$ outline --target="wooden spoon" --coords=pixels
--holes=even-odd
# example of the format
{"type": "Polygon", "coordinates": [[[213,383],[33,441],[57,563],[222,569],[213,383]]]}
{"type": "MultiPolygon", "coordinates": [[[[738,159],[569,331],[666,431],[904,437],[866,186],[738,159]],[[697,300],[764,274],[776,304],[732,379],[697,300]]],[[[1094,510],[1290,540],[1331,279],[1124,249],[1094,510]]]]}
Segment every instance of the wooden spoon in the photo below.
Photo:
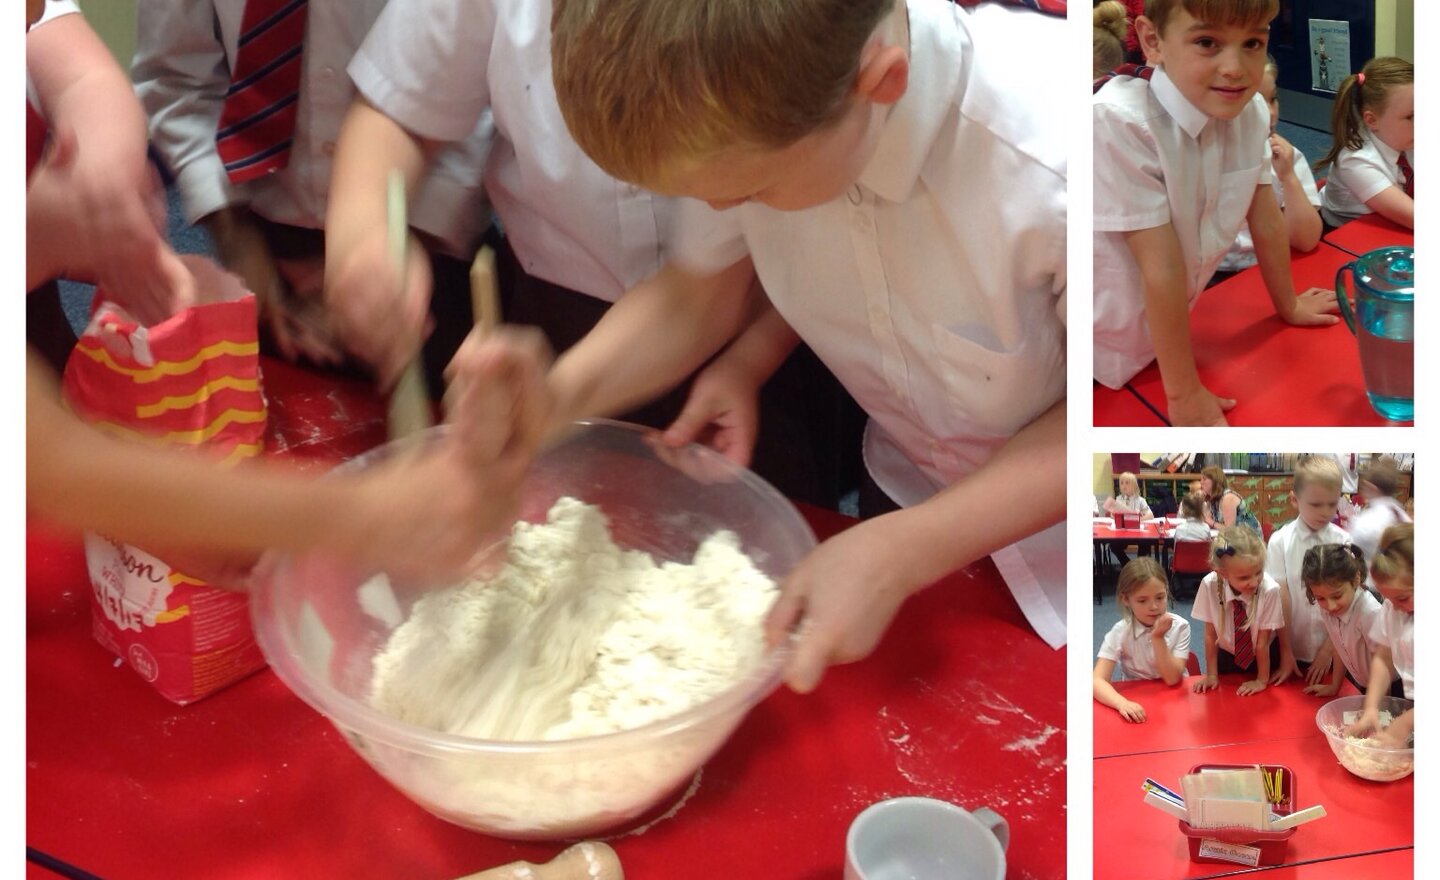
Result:
{"type": "Polygon", "coordinates": [[[519,861],[488,869],[461,877],[456,880],[624,880],[624,874],[618,856],[611,847],[604,843],[587,841],[575,845],[563,851],[552,861],[542,864],[519,861]]]}

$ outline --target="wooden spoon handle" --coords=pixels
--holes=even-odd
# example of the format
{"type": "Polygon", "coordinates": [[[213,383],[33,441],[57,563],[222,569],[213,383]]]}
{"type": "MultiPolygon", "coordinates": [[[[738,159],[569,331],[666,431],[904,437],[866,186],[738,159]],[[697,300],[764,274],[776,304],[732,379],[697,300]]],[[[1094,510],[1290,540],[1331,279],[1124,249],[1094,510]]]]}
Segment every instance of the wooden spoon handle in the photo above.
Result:
{"type": "Polygon", "coordinates": [[[612,848],[605,843],[587,841],[575,845],[562,852],[552,861],[538,865],[529,862],[521,861],[488,869],[462,877],[456,880],[625,880],[618,856],[612,848]]]}

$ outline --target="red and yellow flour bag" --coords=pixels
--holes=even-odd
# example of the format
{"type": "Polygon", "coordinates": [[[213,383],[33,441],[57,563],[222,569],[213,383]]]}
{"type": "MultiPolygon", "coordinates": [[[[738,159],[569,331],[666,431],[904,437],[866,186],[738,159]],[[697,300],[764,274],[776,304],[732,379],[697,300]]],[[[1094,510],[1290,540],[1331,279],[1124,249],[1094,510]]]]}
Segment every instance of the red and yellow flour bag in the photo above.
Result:
{"type": "MultiPolygon", "coordinates": [[[[63,379],[64,398],[78,416],[103,431],[143,443],[192,448],[229,466],[262,453],[267,411],[260,383],[255,299],[236,280],[205,260],[186,258],[196,277],[199,303],[158,324],[145,328],[98,291],[92,319],[67,363],[63,379]]],[[[170,700],[183,705],[203,697],[265,666],[250,627],[247,596],[180,572],[142,549],[90,533],[84,541],[92,588],[94,636],[170,700]]]]}

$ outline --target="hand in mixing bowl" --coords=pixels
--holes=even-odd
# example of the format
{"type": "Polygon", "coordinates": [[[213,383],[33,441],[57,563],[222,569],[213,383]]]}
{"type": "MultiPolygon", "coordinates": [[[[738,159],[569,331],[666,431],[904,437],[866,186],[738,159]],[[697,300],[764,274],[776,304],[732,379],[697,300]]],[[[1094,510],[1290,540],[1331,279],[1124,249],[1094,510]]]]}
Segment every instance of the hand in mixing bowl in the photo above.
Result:
{"type": "Polygon", "coordinates": [[[550,422],[553,401],[545,379],[551,360],[551,351],[544,335],[534,327],[503,326],[487,334],[477,329],[470,333],[446,369],[447,385],[444,401],[447,418],[463,448],[468,449],[479,466],[492,466],[503,459],[508,466],[524,467],[538,447],[550,422]]]}
{"type": "Polygon", "coordinates": [[[1410,739],[1413,733],[1414,721],[1414,709],[1412,708],[1394,719],[1390,725],[1373,737],[1375,741],[1386,748],[1403,749],[1410,747],[1410,739]]]}

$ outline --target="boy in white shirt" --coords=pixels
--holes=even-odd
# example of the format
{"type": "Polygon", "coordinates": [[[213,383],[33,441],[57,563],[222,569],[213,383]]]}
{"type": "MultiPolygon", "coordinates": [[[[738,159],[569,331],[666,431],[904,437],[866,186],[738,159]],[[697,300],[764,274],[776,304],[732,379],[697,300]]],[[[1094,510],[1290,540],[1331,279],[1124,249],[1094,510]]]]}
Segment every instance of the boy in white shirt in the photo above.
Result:
{"type": "MultiPolygon", "coordinates": [[[[1394,525],[1411,522],[1411,517],[1394,496],[1401,485],[1402,474],[1387,457],[1368,464],[1360,477],[1358,489],[1365,502],[1364,507],[1348,522],[1350,537],[1364,553],[1366,559],[1373,559],[1378,551],[1380,540],[1385,530],[1394,525]]],[[[1373,581],[1367,574],[1366,585],[1373,586],[1373,581]]]]}
{"type": "Polygon", "coordinates": [[[551,373],[562,415],[604,411],[705,360],[739,326],[715,280],[755,270],[778,314],[770,342],[781,350],[797,333],[820,355],[871,416],[864,447],[870,477],[897,510],[868,520],[824,543],[788,577],[766,627],[773,642],[806,617],[788,682],[799,691],[811,690],[827,665],[868,655],[906,595],[989,553],[1032,624],[1052,646],[1064,643],[1063,491],[1039,474],[1064,454],[1065,132],[1054,121],[1049,73],[1012,62],[1016,45],[1043,56],[1067,51],[1064,23],[996,5],[966,11],[941,0],[794,0],[762,17],[745,1],[695,3],[557,2],[554,24],[555,82],[569,128],[588,154],[618,177],[709,202],[685,202],[671,266],[628,296],[551,373]],[[644,100],[634,100],[636,81],[651,84],[644,100]],[[718,31],[735,37],[722,46],[707,37],[718,31]],[[989,212],[985,223],[972,222],[977,205],[989,212]]]}
{"type": "MultiPolygon", "coordinates": [[[[322,302],[323,235],[333,156],[342,121],[357,92],[344,70],[386,2],[382,0],[316,0],[287,7],[246,30],[245,0],[141,0],[137,9],[137,45],[132,77],[150,120],[151,142],[174,176],[187,222],[202,224],[213,237],[220,260],[256,294],[264,325],[281,353],[291,360],[303,356],[319,364],[338,364],[343,358],[322,302]],[[229,91],[270,87],[265,78],[285,73],[266,64],[273,53],[294,43],[299,71],[291,75],[298,90],[288,157],[280,167],[255,178],[238,170],[233,181],[219,147],[221,129],[239,134],[271,124],[266,110],[222,126],[229,91]],[[242,46],[260,47],[263,56],[252,61],[242,46]],[[274,50],[265,51],[265,40],[278,41],[274,50]]],[[[424,242],[437,292],[431,303],[435,329],[424,348],[429,388],[437,395],[443,387],[442,371],[473,323],[467,271],[481,235],[490,225],[490,212],[481,188],[481,173],[490,149],[492,125],[487,115],[456,143],[438,151],[409,218],[424,242]]],[[[283,94],[289,83],[265,94],[283,94]]]]}
{"type": "Polygon", "coordinates": [[[1233,400],[1216,396],[1200,382],[1191,345],[1188,313],[1245,221],[1249,223],[1263,277],[1278,315],[1295,325],[1326,325],[1336,323],[1334,292],[1311,290],[1296,297],[1289,267],[1289,248],[1284,219],[1272,194],[1268,112],[1256,91],[1263,78],[1269,22],[1277,12],[1277,0],[1238,0],[1204,4],[1219,20],[1200,22],[1190,10],[1202,6],[1195,0],[1153,0],[1136,23],[1138,37],[1155,68],[1151,76],[1116,76],[1097,90],[1094,99],[1094,378],[1118,390],[1153,359],[1158,362],[1166,392],[1169,418],[1174,425],[1222,425],[1233,400]]]}
{"type": "Polygon", "coordinates": [[[1340,471],[1332,458],[1308,454],[1296,464],[1291,497],[1299,516],[1271,534],[1267,555],[1267,573],[1281,586],[1285,625],[1280,635],[1280,664],[1271,683],[1280,684],[1291,676],[1300,674],[1299,663],[1308,663],[1307,682],[1314,685],[1330,667],[1331,649],[1326,641],[1321,611],[1307,599],[1302,573],[1306,550],[1319,544],[1350,544],[1350,536],[1333,522],[1341,497],[1342,479],[1340,471]]]}

